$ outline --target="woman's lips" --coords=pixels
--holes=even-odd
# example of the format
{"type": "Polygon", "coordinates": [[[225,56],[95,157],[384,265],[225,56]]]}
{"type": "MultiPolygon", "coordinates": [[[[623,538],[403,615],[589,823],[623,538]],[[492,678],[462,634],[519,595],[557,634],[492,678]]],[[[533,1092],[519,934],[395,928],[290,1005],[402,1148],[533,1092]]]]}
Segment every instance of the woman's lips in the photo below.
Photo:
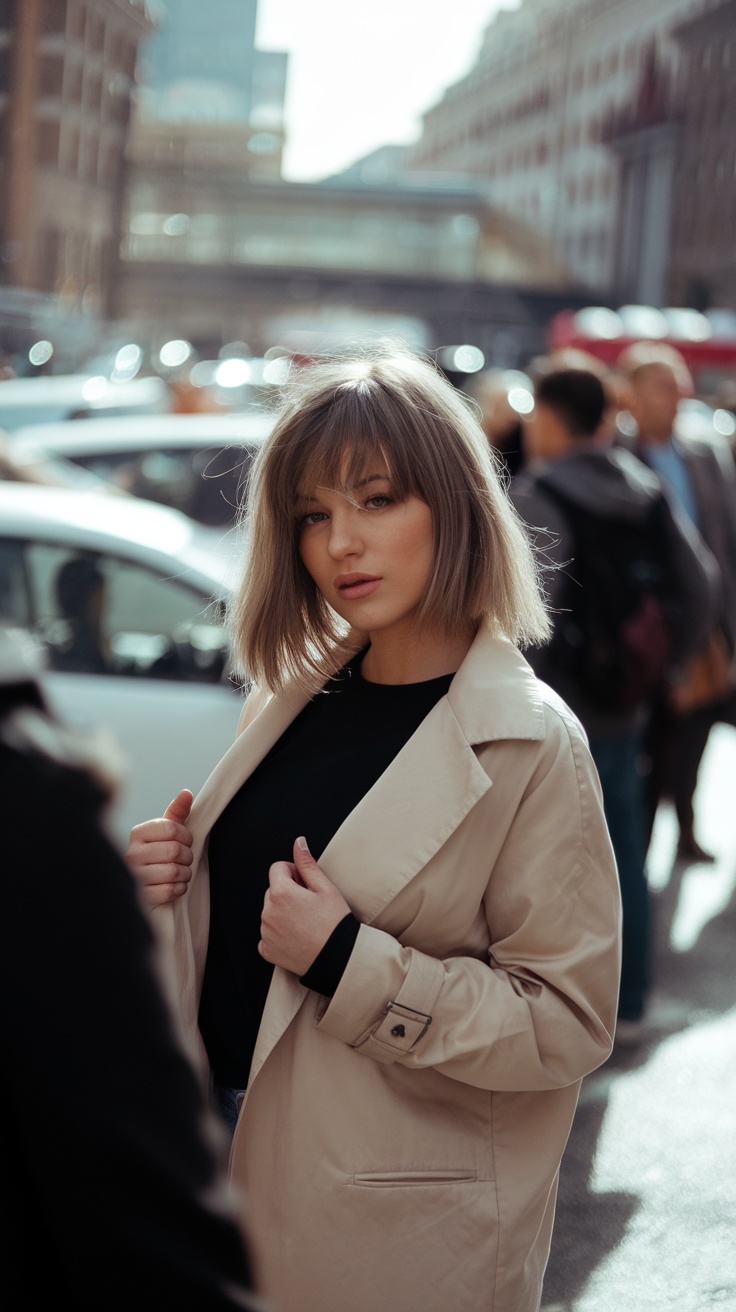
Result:
{"type": "Polygon", "coordinates": [[[368,596],[375,591],[381,581],[380,577],[361,575],[350,575],[340,576],[335,581],[336,588],[340,596],[347,599],[357,599],[368,596]]]}

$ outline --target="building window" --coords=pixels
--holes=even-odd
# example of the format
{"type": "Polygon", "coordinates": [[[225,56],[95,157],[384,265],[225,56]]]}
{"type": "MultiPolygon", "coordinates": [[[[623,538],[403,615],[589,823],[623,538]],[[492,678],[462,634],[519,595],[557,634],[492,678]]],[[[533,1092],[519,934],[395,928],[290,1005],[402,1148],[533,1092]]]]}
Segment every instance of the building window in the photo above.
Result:
{"type": "Polygon", "coordinates": [[[102,93],[102,79],[100,73],[88,73],[86,80],[84,97],[85,103],[85,108],[95,114],[99,112],[102,93]]]}
{"type": "Polygon", "coordinates": [[[73,176],[77,176],[79,161],[79,133],[78,129],[67,129],[63,166],[65,172],[73,176]]]}
{"type": "Polygon", "coordinates": [[[38,250],[39,256],[39,273],[42,287],[49,290],[55,287],[59,274],[59,262],[61,249],[60,234],[56,229],[48,228],[40,233],[38,250]]]}
{"type": "Polygon", "coordinates": [[[77,1],[69,4],[68,27],[68,35],[71,40],[81,41],[84,37],[85,19],[85,13],[84,4],[77,1]]]}
{"type": "Polygon", "coordinates": [[[94,52],[98,53],[102,52],[104,45],[104,39],[105,27],[103,19],[97,14],[91,11],[87,11],[86,38],[87,47],[94,52]]]}
{"type": "Polygon", "coordinates": [[[64,33],[66,29],[67,4],[65,0],[44,0],[41,13],[41,24],[43,33],[64,33]]]}
{"type": "Polygon", "coordinates": [[[116,180],[118,167],[119,155],[119,151],[116,146],[106,145],[100,152],[100,175],[99,180],[104,183],[111,184],[116,180]]]}
{"type": "Polygon", "coordinates": [[[71,104],[77,105],[81,104],[83,83],[83,66],[80,61],[68,59],[66,65],[65,100],[71,104]]]}
{"type": "Polygon", "coordinates": [[[64,67],[63,55],[45,54],[40,56],[38,78],[38,89],[40,98],[59,98],[62,94],[64,67]]]}
{"type": "Polygon", "coordinates": [[[58,121],[48,120],[39,120],[36,126],[36,156],[38,163],[57,166],[59,159],[60,126],[58,121]]]}
{"type": "Polygon", "coordinates": [[[0,97],[9,91],[10,81],[11,51],[9,47],[0,48],[0,97]]]}

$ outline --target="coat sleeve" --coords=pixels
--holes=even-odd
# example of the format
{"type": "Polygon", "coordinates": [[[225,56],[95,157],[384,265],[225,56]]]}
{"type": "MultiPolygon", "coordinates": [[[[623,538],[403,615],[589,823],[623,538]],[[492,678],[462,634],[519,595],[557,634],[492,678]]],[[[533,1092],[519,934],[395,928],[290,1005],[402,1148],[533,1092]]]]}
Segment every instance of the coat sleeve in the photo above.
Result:
{"type": "Polygon", "coordinates": [[[536,766],[489,875],[482,908],[492,943],[486,960],[449,953],[443,960],[430,956],[375,927],[363,925],[335,996],[322,1009],[317,1028],[346,1042],[366,1057],[415,1069],[430,1067],[453,1079],[490,1090],[531,1090],[567,1086],[601,1064],[611,1052],[620,973],[620,898],[615,863],[604,819],[597,775],[580,728],[566,710],[547,707],[548,732],[536,766]]]}

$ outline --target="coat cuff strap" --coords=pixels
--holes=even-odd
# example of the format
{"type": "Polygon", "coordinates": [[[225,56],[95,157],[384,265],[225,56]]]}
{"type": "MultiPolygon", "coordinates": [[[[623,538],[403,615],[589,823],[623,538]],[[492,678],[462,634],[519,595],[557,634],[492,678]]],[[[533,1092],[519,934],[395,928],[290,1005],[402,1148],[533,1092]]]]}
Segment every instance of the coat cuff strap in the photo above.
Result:
{"type": "Polygon", "coordinates": [[[395,999],[389,1001],[381,1019],[355,1047],[360,1053],[387,1064],[411,1054],[427,1033],[433,1021],[432,1011],[444,982],[443,962],[414,950],[406,977],[395,999]]]}

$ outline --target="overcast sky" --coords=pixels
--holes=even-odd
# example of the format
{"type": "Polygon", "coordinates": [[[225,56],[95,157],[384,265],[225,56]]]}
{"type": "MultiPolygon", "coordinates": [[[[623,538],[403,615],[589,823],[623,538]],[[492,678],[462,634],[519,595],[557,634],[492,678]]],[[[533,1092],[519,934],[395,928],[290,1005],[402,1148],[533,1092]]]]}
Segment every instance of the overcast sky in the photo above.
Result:
{"type": "Polygon", "coordinates": [[[485,27],[497,10],[518,8],[519,0],[258,0],[257,47],[290,51],[286,109],[287,143],[284,160],[284,176],[292,180],[312,180],[329,175],[385,143],[408,143],[418,138],[422,115],[440,96],[445,87],[463,75],[473,64],[485,27]]]}

